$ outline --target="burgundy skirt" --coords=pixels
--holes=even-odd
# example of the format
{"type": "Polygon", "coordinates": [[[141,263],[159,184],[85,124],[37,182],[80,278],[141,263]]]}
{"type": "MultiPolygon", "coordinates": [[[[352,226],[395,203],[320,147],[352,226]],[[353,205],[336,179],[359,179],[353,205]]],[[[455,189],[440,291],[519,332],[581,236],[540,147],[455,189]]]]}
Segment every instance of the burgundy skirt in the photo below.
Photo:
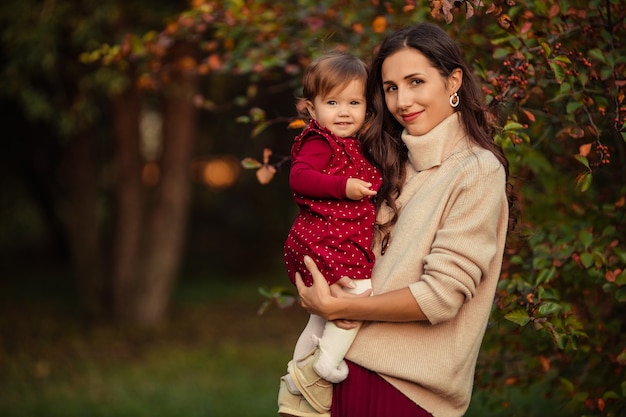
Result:
{"type": "Polygon", "coordinates": [[[376,373],[346,360],[349,370],[348,378],[340,383],[334,385],[331,413],[331,417],[433,417],[431,415],[399,391],[376,373]]]}

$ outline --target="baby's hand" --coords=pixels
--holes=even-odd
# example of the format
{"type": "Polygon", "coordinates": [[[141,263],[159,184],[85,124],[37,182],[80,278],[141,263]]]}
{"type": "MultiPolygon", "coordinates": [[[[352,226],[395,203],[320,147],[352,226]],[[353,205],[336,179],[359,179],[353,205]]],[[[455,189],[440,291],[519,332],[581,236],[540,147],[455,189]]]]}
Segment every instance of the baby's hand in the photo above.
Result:
{"type": "Polygon", "coordinates": [[[369,189],[372,185],[371,183],[355,178],[348,178],[346,186],[346,195],[348,199],[355,200],[360,200],[367,196],[372,196],[376,195],[376,191],[369,189]]]}

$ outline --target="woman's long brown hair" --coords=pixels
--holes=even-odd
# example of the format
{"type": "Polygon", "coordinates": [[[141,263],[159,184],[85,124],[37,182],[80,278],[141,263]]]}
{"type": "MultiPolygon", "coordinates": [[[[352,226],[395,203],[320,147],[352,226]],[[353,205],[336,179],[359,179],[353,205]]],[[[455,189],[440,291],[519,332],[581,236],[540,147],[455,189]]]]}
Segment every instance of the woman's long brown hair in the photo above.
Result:
{"type": "MultiPolygon", "coordinates": [[[[386,108],[382,83],[382,65],[387,57],[403,49],[414,49],[422,53],[439,72],[446,81],[454,69],[460,68],[463,73],[462,85],[458,92],[461,101],[455,111],[461,112],[464,128],[473,143],[492,152],[504,167],[508,185],[509,165],[502,149],[493,139],[493,131],[487,120],[485,109],[485,100],[477,82],[459,47],[443,29],[433,23],[420,23],[397,31],[386,38],[381,45],[372,62],[368,84],[368,103],[371,115],[369,127],[362,137],[364,153],[382,171],[384,182],[377,195],[377,209],[385,202],[393,211],[392,219],[379,226],[383,231],[397,222],[399,210],[395,201],[401,191],[405,178],[405,164],[408,158],[408,152],[401,138],[403,128],[400,124],[386,108]]],[[[510,195],[509,204],[513,204],[510,195]]]]}

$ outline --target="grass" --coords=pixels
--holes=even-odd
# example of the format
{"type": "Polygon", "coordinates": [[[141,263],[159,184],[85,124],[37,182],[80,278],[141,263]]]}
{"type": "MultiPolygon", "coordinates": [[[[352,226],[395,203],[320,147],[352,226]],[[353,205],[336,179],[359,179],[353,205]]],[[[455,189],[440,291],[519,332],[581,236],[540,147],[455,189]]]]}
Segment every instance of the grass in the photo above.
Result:
{"type": "Polygon", "coordinates": [[[104,323],[87,325],[72,306],[72,291],[63,276],[50,273],[43,279],[37,279],[35,285],[22,277],[14,286],[3,281],[0,291],[0,416],[22,417],[85,417],[181,417],[255,417],[276,416],[276,399],[279,377],[283,374],[298,334],[306,323],[306,313],[299,309],[283,310],[271,309],[260,317],[255,312],[263,301],[256,288],[267,284],[263,280],[255,279],[234,282],[216,277],[184,281],[175,294],[172,317],[158,329],[147,330],[104,323]]]}
{"type": "Polygon", "coordinates": [[[64,417],[75,416],[189,416],[276,416],[275,400],[278,377],[285,358],[281,353],[267,349],[256,350],[252,347],[226,345],[216,349],[184,351],[178,348],[156,348],[142,358],[131,361],[115,361],[107,366],[84,359],[77,361],[71,369],[56,369],[55,364],[43,365],[39,362],[33,365],[34,375],[9,384],[3,384],[2,405],[3,415],[64,417]],[[41,366],[47,366],[50,373],[41,376],[41,366]]]}

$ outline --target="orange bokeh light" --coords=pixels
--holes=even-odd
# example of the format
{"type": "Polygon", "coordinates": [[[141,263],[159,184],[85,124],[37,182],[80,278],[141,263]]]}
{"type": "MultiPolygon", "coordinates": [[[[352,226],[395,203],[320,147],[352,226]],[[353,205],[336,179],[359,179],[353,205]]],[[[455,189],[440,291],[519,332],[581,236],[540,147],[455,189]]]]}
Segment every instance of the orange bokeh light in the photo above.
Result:
{"type": "Polygon", "coordinates": [[[233,185],[239,176],[240,170],[240,165],[238,160],[232,156],[227,155],[223,156],[217,156],[199,163],[200,170],[199,171],[200,180],[209,187],[215,189],[220,189],[227,188],[233,185]]]}

